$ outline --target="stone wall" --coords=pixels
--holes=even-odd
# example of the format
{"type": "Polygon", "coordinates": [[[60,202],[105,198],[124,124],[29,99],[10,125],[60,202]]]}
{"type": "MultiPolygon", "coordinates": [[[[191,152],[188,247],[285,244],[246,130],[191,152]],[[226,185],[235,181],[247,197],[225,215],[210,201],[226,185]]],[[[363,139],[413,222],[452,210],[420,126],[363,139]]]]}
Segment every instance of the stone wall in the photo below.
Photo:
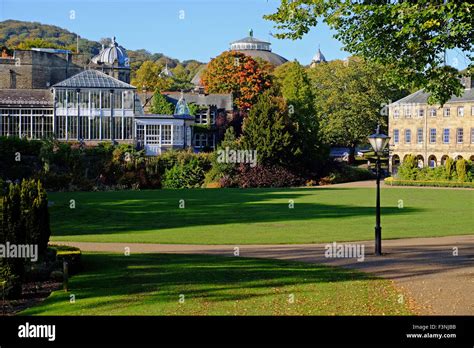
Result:
{"type": "Polygon", "coordinates": [[[0,88],[4,89],[8,88],[27,89],[47,88],[83,70],[79,63],[82,58],[77,55],[60,53],[52,53],[29,50],[15,50],[12,58],[0,58],[0,88]]]}

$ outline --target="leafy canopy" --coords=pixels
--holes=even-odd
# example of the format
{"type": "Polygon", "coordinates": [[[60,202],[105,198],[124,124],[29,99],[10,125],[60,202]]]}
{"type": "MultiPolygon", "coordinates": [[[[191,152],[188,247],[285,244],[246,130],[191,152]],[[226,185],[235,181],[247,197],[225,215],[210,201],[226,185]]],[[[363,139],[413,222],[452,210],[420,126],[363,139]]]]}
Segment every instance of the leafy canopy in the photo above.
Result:
{"type": "Polygon", "coordinates": [[[325,143],[331,145],[347,146],[353,149],[359,144],[366,143],[368,135],[372,134],[379,123],[386,130],[387,122],[387,104],[404,96],[404,92],[400,90],[385,77],[385,69],[379,65],[366,62],[359,58],[353,57],[345,61],[337,60],[315,66],[308,71],[313,84],[314,92],[314,103],[319,122],[321,134],[325,143]]]}
{"type": "Polygon", "coordinates": [[[207,93],[233,93],[235,105],[241,109],[247,110],[256,102],[259,95],[271,86],[270,76],[267,69],[261,68],[257,61],[242,53],[234,51],[226,51],[211,61],[203,72],[201,78],[203,84],[207,93]]]}
{"type": "Polygon", "coordinates": [[[437,0],[365,2],[342,0],[282,0],[277,12],[263,17],[275,22],[276,28],[282,31],[275,35],[280,38],[299,39],[322,19],[336,32],[335,37],[343,43],[346,50],[358,56],[390,66],[393,73],[393,79],[403,87],[424,88],[430,95],[430,102],[443,104],[453,96],[462,94],[463,87],[458,78],[460,74],[456,68],[445,64],[445,51],[454,49],[464,54],[469,64],[466,74],[472,74],[472,59],[474,32],[473,26],[474,6],[472,2],[450,1],[437,0]]]}

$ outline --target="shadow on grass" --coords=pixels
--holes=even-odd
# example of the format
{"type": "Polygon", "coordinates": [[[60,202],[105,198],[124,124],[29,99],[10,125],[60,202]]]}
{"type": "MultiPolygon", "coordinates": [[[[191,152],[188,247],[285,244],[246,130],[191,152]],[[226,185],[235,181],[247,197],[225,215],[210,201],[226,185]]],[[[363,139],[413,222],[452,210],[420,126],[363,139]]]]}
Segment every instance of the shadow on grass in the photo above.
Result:
{"type": "MultiPolygon", "coordinates": [[[[70,282],[70,292],[75,294],[80,310],[95,309],[102,307],[134,305],[130,302],[138,301],[140,305],[147,304],[153,305],[169,303],[177,304],[180,293],[193,300],[200,299],[210,302],[235,301],[274,295],[274,289],[289,286],[298,287],[305,284],[328,283],[377,279],[365,274],[345,269],[276,260],[254,259],[204,255],[187,255],[141,254],[126,256],[115,254],[86,254],[84,258],[84,272],[73,277],[70,282]],[[79,303],[88,299],[92,300],[89,304],[79,303]]],[[[71,307],[65,296],[52,296],[38,306],[27,310],[24,314],[41,314],[58,305],[65,315],[71,307]]]]}
{"type": "MultiPolygon", "coordinates": [[[[60,199],[51,210],[53,229],[53,236],[71,236],[89,234],[106,234],[127,233],[131,231],[158,230],[197,226],[220,225],[242,223],[258,223],[267,222],[280,223],[280,227],[285,227],[284,221],[298,221],[321,219],[344,218],[358,216],[374,216],[374,206],[367,206],[297,202],[309,194],[317,200],[319,192],[330,190],[336,195],[341,191],[346,191],[352,189],[336,188],[327,189],[319,188],[315,190],[307,189],[254,189],[250,190],[234,189],[210,190],[175,190],[69,193],[54,194],[52,200],[60,199]],[[74,197],[77,207],[70,210],[68,201],[74,197]],[[288,200],[293,200],[297,203],[294,209],[288,209],[288,200]],[[179,209],[179,201],[184,199],[185,209],[179,209]]],[[[382,207],[382,215],[406,214],[423,211],[419,208],[407,207],[401,210],[396,207],[382,207]]]]}

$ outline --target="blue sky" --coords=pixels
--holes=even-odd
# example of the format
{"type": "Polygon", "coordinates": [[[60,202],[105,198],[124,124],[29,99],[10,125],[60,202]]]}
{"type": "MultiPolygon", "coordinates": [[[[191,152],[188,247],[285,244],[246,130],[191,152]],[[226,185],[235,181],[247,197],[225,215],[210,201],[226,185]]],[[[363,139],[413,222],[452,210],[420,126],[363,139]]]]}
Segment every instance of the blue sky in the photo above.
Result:
{"type": "MultiPolygon", "coordinates": [[[[275,0],[80,0],[0,0],[0,20],[11,19],[33,21],[60,26],[91,40],[98,40],[103,37],[116,36],[119,43],[126,48],[131,49],[144,48],[153,53],[159,52],[180,60],[195,59],[205,62],[229,48],[229,43],[248,35],[248,29],[253,28],[255,37],[271,42],[273,51],[290,60],[296,59],[303,64],[308,64],[319,46],[328,60],[344,58],[349,54],[342,50],[342,44],[333,38],[333,33],[323,23],[300,40],[281,40],[270,37],[269,32],[275,32],[271,22],[264,20],[261,16],[274,12],[280,2],[275,0]],[[75,11],[75,18],[71,20],[71,11],[75,11]]],[[[450,63],[463,68],[467,63],[461,54],[450,52],[448,56],[450,63]]]]}
{"type": "Polygon", "coordinates": [[[301,63],[309,64],[319,45],[327,59],[344,58],[348,55],[341,50],[341,44],[333,38],[328,28],[324,26],[314,30],[303,39],[298,41],[280,40],[270,37],[269,32],[273,30],[272,23],[261,18],[265,14],[272,13],[277,7],[278,2],[274,0],[223,0],[86,0],[79,1],[69,0],[0,0],[0,20],[11,19],[33,21],[60,26],[89,39],[98,40],[103,37],[116,36],[118,42],[126,48],[133,49],[145,48],[152,52],[160,52],[174,58],[206,61],[229,48],[229,43],[246,36],[251,27],[254,31],[254,36],[263,40],[269,40],[272,44],[272,50],[290,60],[297,58],[301,63]],[[75,11],[75,19],[70,19],[71,10],[75,11]],[[179,17],[184,14],[184,20],[179,17]]]}

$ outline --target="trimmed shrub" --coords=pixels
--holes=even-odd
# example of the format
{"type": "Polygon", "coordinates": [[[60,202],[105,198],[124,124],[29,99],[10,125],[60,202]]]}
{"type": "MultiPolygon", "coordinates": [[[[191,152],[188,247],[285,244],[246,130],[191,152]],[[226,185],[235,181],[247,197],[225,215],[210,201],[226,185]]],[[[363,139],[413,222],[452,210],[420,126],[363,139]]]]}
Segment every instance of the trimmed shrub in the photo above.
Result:
{"type": "Polygon", "coordinates": [[[468,177],[468,162],[464,159],[460,159],[455,162],[455,163],[457,178],[459,181],[463,182],[467,181],[468,177]]]}
{"type": "Polygon", "coordinates": [[[238,174],[236,178],[225,177],[220,180],[220,185],[223,187],[233,187],[237,186],[242,188],[259,187],[290,187],[299,186],[303,184],[305,180],[283,167],[275,165],[258,165],[252,168],[248,165],[241,164],[238,168],[238,174]]]}
{"type": "Polygon", "coordinates": [[[420,186],[443,187],[450,188],[448,187],[459,188],[474,188],[474,182],[469,182],[447,181],[429,181],[407,180],[401,180],[393,177],[389,177],[384,180],[387,185],[394,186],[420,186]]]}
{"type": "Polygon", "coordinates": [[[446,179],[450,180],[455,172],[455,164],[453,159],[449,157],[448,157],[445,162],[445,167],[446,179]]]}

